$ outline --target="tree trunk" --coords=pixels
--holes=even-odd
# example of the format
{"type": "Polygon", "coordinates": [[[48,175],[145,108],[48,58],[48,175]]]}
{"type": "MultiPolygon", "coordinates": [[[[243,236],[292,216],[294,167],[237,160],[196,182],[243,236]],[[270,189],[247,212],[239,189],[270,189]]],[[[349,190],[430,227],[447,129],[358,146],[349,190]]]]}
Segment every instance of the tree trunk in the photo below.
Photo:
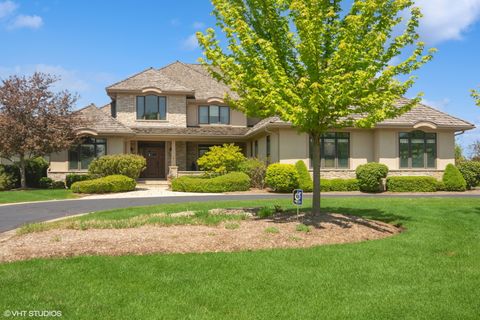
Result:
{"type": "Polygon", "coordinates": [[[312,215],[320,215],[320,204],[321,200],[320,185],[320,172],[321,168],[320,161],[320,134],[311,135],[312,139],[312,150],[313,156],[312,154],[313,168],[313,190],[312,215]]]}
{"type": "Polygon", "coordinates": [[[22,189],[26,189],[27,188],[26,179],[25,159],[24,155],[20,155],[19,164],[20,164],[19,169],[20,169],[21,187],[22,189]]]}

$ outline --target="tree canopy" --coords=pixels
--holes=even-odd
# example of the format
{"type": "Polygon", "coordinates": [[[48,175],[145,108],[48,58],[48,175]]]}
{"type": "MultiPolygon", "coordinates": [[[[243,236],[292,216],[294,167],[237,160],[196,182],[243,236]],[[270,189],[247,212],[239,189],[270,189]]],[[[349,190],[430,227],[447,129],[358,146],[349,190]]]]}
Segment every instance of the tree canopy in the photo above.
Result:
{"type": "Polygon", "coordinates": [[[354,0],[350,7],[346,8],[347,2],[338,0],[212,0],[217,26],[226,38],[227,44],[223,45],[214,29],[210,28],[204,33],[196,33],[205,56],[200,60],[214,77],[229,86],[237,96],[229,95],[225,97],[229,104],[250,116],[266,117],[275,115],[290,123],[298,130],[309,134],[313,140],[314,194],[314,212],[319,213],[320,175],[319,147],[321,134],[331,129],[350,127],[371,127],[377,122],[394,117],[409,110],[420,101],[420,94],[401,106],[394,103],[411,88],[416,79],[410,74],[432,59],[433,49],[427,51],[417,32],[421,13],[412,0],[354,0]]]}

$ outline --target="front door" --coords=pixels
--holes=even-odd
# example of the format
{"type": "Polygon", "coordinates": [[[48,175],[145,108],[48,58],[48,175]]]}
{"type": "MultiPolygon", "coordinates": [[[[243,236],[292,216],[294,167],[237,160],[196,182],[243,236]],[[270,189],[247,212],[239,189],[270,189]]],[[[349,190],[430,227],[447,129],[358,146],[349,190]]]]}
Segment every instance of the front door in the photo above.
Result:
{"type": "Polygon", "coordinates": [[[147,163],[147,167],[143,174],[144,178],[165,178],[165,150],[164,146],[162,147],[157,146],[151,147],[145,146],[143,149],[143,155],[146,159],[147,163]]]}

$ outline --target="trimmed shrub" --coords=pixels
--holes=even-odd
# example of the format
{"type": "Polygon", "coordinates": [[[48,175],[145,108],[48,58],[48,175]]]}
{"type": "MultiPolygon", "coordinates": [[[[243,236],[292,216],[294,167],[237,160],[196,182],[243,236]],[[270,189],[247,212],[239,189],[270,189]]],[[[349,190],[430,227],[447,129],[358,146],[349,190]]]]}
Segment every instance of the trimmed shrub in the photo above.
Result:
{"type": "Polygon", "coordinates": [[[445,191],[445,185],[443,181],[441,180],[437,180],[436,183],[436,190],[439,191],[445,191]]]}
{"type": "Polygon", "coordinates": [[[463,161],[457,166],[462,175],[466,181],[468,190],[469,189],[473,189],[471,188],[478,186],[480,183],[480,161],[463,161]]]}
{"type": "Polygon", "coordinates": [[[53,189],[66,189],[65,182],[63,181],[53,181],[50,188],[53,189]]]}
{"type": "Polygon", "coordinates": [[[465,191],[467,186],[467,184],[464,178],[458,168],[452,164],[448,164],[445,170],[443,175],[443,179],[442,179],[444,183],[446,192],[447,191],[465,191]]]}
{"type": "Polygon", "coordinates": [[[108,155],[97,158],[92,161],[89,167],[89,173],[95,175],[104,176],[119,175],[123,175],[129,177],[133,179],[138,179],[141,173],[146,167],[146,160],[143,156],[132,154],[124,154],[120,155],[108,155]]]}
{"type": "Polygon", "coordinates": [[[237,146],[233,144],[225,144],[222,146],[213,146],[201,157],[197,161],[199,168],[204,171],[208,174],[220,175],[225,174],[231,172],[239,171],[240,164],[246,160],[239,146],[237,146]]]}
{"type": "Polygon", "coordinates": [[[131,191],[135,189],[136,185],[136,181],[129,177],[121,175],[112,175],[110,176],[104,177],[91,180],[81,181],[73,183],[71,187],[71,190],[76,193],[111,193],[131,191]]]}
{"type": "Polygon", "coordinates": [[[256,188],[263,189],[265,184],[266,166],[264,162],[258,159],[254,158],[249,158],[242,162],[239,166],[239,171],[245,173],[250,177],[251,181],[251,187],[256,188]]]}
{"type": "Polygon", "coordinates": [[[71,185],[76,182],[81,181],[91,180],[97,178],[99,178],[99,176],[92,175],[86,174],[68,174],[66,177],[66,186],[67,188],[71,188],[71,185]]]}
{"type": "Polygon", "coordinates": [[[305,161],[300,160],[296,162],[295,167],[297,171],[299,178],[299,188],[303,190],[305,192],[312,192],[313,190],[313,181],[311,176],[304,162],[305,161]]]}
{"type": "Polygon", "coordinates": [[[173,191],[188,192],[213,193],[240,191],[245,191],[249,190],[251,182],[249,176],[242,172],[234,172],[219,176],[212,177],[206,176],[182,176],[177,178],[172,181],[171,187],[173,191]]]}
{"type": "Polygon", "coordinates": [[[393,192],[433,192],[437,191],[437,187],[438,183],[434,177],[428,176],[394,176],[387,178],[387,190],[393,192]]]}
{"type": "Polygon", "coordinates": [[[288,164],[284,164],[277,163],[270,165],[267,169],[265,183],[275,192],[281,192],[286,193],[291,192],[299,186],[299,176],[297,171],[294,165],[288,164]]]}
{"type": "Polygon", "coordinates": [[[353,191],[359,191],[359,183],[357,179],[321,179],[321,192],[332,192],[353,191]]]}
{"type": "Polygon", "coordinates": [[[52,187],[53,181],[51,178],[47,177],[41,177],[39,181],[39,188],[44,189],[48,189],[52,187]]]}
{"type": "Polygon", "coordinates": [[[16,187],[18,182],[19,173],[17,167],[12,165],[0,165],[0,191],[3,191],[12,189],[16,187]]]}
{"type": "MultiPolygon", "coordinates": [[[[27,186],[32,188],[36,188],[40,187],[40,179],[47,176],[47,171],[50,164],[42,157],[38,157],[26,160],[25,168],[26,176],[26,180],[27,186]]],[[[19,165],[17,162],[17,166],[19,165]]]]}
{"type": "Polygon", "coordinates": [[[388,168],[386,165],[372,162],[363,165],[359,165],[356,170],[356,176],[359,181],[359,185],[360,191],[373,193],[381,191],[381,184],[382,178],[386,178],[388,172],[388,168]]]}

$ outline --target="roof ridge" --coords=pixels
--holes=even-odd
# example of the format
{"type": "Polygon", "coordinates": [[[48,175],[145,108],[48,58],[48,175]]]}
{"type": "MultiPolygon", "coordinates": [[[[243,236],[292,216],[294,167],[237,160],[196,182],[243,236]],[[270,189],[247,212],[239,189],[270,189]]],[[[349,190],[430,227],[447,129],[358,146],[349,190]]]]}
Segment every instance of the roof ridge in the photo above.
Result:
{"type": "MultiPolygon", "coordinates": [[[[196,70],[190,66],[189,65],[189,64],[181,62],[182,61],[177,61],[181,64],[193,71],[203,76],[204,77],[211,78],[209,79],[213,80],[218,83],[221,84],[221,83],[211,76],[209,74],[208,76],[202,73],[197,70],[196,70]]],[[[194,64],[197,65],[203,66],[202,64],[194,64]]]]}
{"type": "Polygon", "coordinates": [[[150,68],[145,69],[130,76],[109,86],[105,88],[107,89],[119,84],[128,80],[132,79],[132,78],[141,74],[149,70],[154,70],[156,69],[152,67],[148,67],[150,68]]]}
{"type": "Polygon", "coordinates": [[[71,113],[76,113],[84,110],[93,106],[94,107],[96,108],[96,105],[94,103],[90,103],[90,104],[83,107],[77,110],[75,110],[71,113]]]}

